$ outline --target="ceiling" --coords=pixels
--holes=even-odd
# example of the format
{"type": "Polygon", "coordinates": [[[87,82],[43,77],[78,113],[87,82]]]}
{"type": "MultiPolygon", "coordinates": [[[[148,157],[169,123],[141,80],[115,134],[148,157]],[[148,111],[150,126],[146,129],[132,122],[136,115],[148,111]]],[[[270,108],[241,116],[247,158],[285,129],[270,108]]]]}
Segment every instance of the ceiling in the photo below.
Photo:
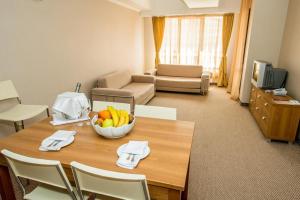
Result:
{"type": "Polygon", "coordinates": [[[183,0],[186,5],[190,8],[205,8],[218,7],[219,5],[219,0],[183,0]]]}
{"type": "Polygon", "coordinates": [[[120,5],[139,12],[143,16],[158,16],[162,15],[166,16],[171,15],[176,15],[199,14],[216,13],[235,12],[239,12],[240,6],[240,0],[108,0],[114,3],[120,5]]]}
{"type": "Polygon", "coordinates": [[[136,11],[148,10],[151,9],[150,2],[151,4],[151,0],[108,0],[111,2],[122,6],[136,11]]]}

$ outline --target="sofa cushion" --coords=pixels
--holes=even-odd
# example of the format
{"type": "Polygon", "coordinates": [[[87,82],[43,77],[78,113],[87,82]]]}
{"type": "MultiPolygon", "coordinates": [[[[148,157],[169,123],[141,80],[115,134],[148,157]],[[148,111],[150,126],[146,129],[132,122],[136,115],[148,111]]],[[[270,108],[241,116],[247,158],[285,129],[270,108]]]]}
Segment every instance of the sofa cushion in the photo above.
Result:
{"type": "Polygon", "coordinates": [[[105,88],[110,88],[119,89],[125,86],[131,82],[131,74],[129,70],[124,70],[116,72],[115,72],[102,77],[98,82],[98,87],[105,88]]]}
{"type": "Polygon", "coordinates": [[[133,92],[134,97],[137,104],[138,103],[143,102],[147,97],[152,95],[155,93],[155,89],[154,84],[148,83],[138,83],[132,82],[134,83],[131,83],[122,88],[123,89],[128,90],[132,92],[133,92]]]}
{"type": "Polygon", "coordinates": [[[202,74],[202,66],[188,65],[173,65],[161,64],[157,66],[157,75],[160,76],[164,76],[181,77],[200,78],[202,74]]]}
{"type": "Polygon", "coordinates": [[[196,89],[200,88],[201,84],[201,78],[196,78],[180,77],[162,76],[156,76],[156,83],[157,87],[165,87],[182,88],[187,88],[196,89]]]}
{"type": "Polygon", "coordinates": [[[177,92],[192,93],[197,93],[197,94],[201,93],[201,89],[200,88],[194,89],[196,88],[182,88],[166,87],[156,87],[156,90],[159,91],[166,91],[177,92]]]}

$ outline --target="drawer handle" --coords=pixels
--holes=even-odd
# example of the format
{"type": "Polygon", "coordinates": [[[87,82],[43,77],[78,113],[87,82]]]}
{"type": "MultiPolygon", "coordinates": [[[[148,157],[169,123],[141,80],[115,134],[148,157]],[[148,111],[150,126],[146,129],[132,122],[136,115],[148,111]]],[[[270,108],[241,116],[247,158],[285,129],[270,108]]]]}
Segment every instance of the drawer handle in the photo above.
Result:
{"type": "Polygon", "coordinates": [[[251,99],[250,102],[254,102],[255,101],[251,99]]]}
{"type": "Polygon", "coordinates": [[[268,106],[268,103],[265,103],[264,106],[268,106]]]}
{"type": "Polygon", "coordinates": [[[257,110],[259,110],[259,107],[254,108],[257,110]]]}
{"type": "Polygon", "coordinates": [[[263,120],[264,120],[268,117],[263,116],[262,119],[263,120]]]}
{"type": "Polygon", "coordinates": [[[252,91],[255,91],[255,89],[252,89],[252,91]]]}
{"type": "Polygon", "coordinates": [[[256,96],[259,98],[262,96],[260,95],[256,96]]]}

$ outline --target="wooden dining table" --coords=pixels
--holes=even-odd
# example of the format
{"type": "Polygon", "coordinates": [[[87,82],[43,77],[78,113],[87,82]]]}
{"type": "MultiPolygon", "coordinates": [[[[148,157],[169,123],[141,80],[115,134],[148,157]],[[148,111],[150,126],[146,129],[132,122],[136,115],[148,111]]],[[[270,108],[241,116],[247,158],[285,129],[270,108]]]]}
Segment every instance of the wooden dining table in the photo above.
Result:
{"type": "MultiPolygon", "coordinates": [[[[70,162],[75,161],[98,168],[112,171],[137,174],[144,174],[146,177],[151,199],[162,200],[172,200],[187,199],[188,189],[189,163],[195,123],[194,122],[174,120],[164,120],[160,119],[136,117],[136,123],[132,131],[124,137],[117,139],[107,139],[97,134],[92,127],[84,122],[82,126],[76,123],[58,126],[54,126],[50,124],[51,117],[48,118],[29,127],[0,140],[0,150],[5,149],[24,155],[37,158],[56,160],[60,161],[70,181],[73,182],[73,178],[70,166],[70,162]],[[131,170],[118,167],[116,164],[118,157],[117,152],[117,148],[131,140],[148,141],[151,152],[145,159],[141,160],[137,167],[131,170]],[[74,142],[58,151],[47,152],[39,151],[39,147],[42,140],[51,135],[58,130],[73,130],[77,131],[74,142]]],[[[3,200],[13,200],[15,197],[12,186],[6,161],[2,155],[0,155],[0,193],[3,200]]]]}

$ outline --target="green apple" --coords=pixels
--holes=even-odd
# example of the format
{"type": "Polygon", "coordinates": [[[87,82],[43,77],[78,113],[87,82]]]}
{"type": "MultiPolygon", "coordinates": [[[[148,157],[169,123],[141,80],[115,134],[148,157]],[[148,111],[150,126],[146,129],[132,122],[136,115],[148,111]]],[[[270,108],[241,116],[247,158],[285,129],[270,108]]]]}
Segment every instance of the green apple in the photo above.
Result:
{"type": "Polygon", "coordinates": [[[102,123],[102,127],[105,128],[114,126],[113,125],[113,120],[111,119],[105,119],[102,123]]]}

